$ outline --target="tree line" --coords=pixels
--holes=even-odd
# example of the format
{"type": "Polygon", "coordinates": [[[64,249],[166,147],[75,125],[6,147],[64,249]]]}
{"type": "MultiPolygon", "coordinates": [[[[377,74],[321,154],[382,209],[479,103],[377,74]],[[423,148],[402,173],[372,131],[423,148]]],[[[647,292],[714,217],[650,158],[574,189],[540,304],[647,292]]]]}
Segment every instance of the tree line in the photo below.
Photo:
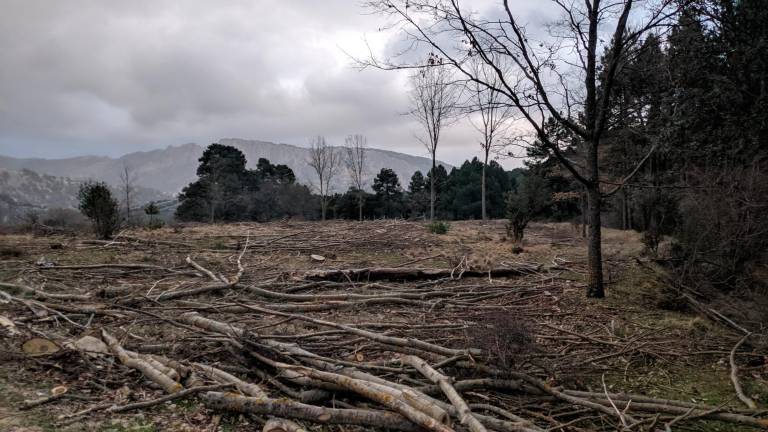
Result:
{"type": "Polygon", "coordinates": [[[323,137],[312,138],[308,162],[317,171],[317,182],[313,190],[296,182],[295,173],[285,165],[275,165],[265,158],[259,159],[256,169],[246,169],[246,157],[236,148],[219,144],[210,144],[199,160],[198,179],[184,188],[180,195],[175,217],[181,221],[220,222],[241,221],[264,221],[285,217],[295,217],[309,220],[331,218],[357,220],[379,218],[428,218],[432,214],[441,219],[481,219],[483,215],[481,176],[485,173],[488,199],[486,213],[492,218],[503,218],[506,211],[505,195],[514,189],[526,170],[505,171],[497,162],[491,161],[487,166],[476,158],[448,171],[440,164],[425,174],[417,170],[405,186],[392,168],[383,168],[378,172],[369,188],[364,181],[366,169],[364,136],[355,134],[346,141],[353,144],[340,150],[326,145],[323,137]],[[349,190],[342,193],[330,192],[331,181],[341,168],[343,159],[350,174],[349,190]],[[431,185],[434,185],[434,208],[432,204],[431,185]]]}

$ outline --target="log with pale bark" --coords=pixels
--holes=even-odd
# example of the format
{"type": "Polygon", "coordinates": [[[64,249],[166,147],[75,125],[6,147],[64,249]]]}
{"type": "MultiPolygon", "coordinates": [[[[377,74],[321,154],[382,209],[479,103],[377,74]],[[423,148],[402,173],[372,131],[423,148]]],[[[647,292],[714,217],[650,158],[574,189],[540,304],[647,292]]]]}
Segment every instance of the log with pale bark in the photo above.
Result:
{"type": "Polygon", "coordinates": [[[447,278],[471,277],[493,278],[523,276],[559,269],[557,266],[544,266],[521,265],[513,267],[499,267],[486,270],[467,269],[460,272],[453,269],[429,269],[393,267],[325,270],[315,270],[304,273],[303,280],[325,280],[342,282],[347,280],[358,281],[397,280],[403,281],[422,280],[431,280],[447,278]]]}

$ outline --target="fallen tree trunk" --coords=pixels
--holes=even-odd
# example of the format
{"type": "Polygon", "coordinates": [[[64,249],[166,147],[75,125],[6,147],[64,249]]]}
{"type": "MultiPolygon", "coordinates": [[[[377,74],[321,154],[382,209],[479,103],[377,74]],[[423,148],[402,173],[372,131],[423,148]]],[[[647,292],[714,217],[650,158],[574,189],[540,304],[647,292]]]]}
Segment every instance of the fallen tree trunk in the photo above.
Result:
{"type": "MultiPolygon", "coordinates": [[[[395,280],[430,280],[457,277],[459,272],[449,269],[390,268],[380,268],[341,269],[333,270],[315,270],[304,273],[303,279],[307,280],[354,281],[395,280]]],[[[520,276],[538,273],[544,271],[555,269],[554,267],[532,266],[503,267],[486,270],[463,270],[460,277],[503,277],[520,276]]]]}
{"type": "Polygon", "coordinates": [[[138,357],[134,358],[120,346],[119,342],[105,330],[102,330],[102,337],[112,352],[120,361],[124,365],[133,369],[139,370],[143,375],[163,388],[168,393],[174,393],[183,389],[182,385],[154,367],[149,363],[138,357]]]}
{"type": "Polygon", "coordinates": [[[301,419],[323,424],[345,424],[397,430],[409,432],[418,432],[423,430],[399,414],[387,411],[370,409],[338,409],[306,404],[286,399],[260,398],[241,396],[232,393],[208,392],[203,395],[202,399],[206,406],[212,409],[245,413],[270,415],[297,419],[301,419]]]}
{"type": "Polygon", "coordinates": [[[473,432],[487,432],[486,428],[474,417],[469,407],[449,381],[447,377],[438,372],[423,360],[415,356],[404,356],[401,360],[404,364],[408,364],[416,369],[431,381],[439,386],[454,406],[458,412],[458,418],[460,422],[466,426],[473,432]]]}

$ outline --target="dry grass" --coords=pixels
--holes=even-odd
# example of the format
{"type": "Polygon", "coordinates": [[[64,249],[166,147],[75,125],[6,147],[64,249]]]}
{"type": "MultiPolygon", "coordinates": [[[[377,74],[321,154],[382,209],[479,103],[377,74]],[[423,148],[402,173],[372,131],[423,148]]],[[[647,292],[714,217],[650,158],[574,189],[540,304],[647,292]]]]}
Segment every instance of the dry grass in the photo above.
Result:
{"type": "MultiPolygon", "coordinates": [[[[446,235],[429,234],[424,223],[381,221],[361,223],[332,221],[327,223],[287,222],[214,225],[197,224],[157,229],[124,231],[112,245],[92,244],[83,238],[18,236],[0,236],[0,247],[20,248],[25,254],[11,259],[0,257],[0,281],[23,281],[56,293],[70,287],[84,293],[114,286],[128,293],[153,294],[195,286],[195,281],[140,272],[126,273],[103,271],[39,272],[34,263],[41,257],[60,264],[147,263],[184,271],[187,255],[218,274],[232,275],[237,269],[235,260],[248,237],[249,251],[244,257],[246,285],[267,280],[292,281],[310,269],[328,268],[390,267],[416,261],[408,267],[447,268],[463,260],[475,269],[487,269],[514,263],[560,264],[569,269],[554,276],[544,274],[497,280],[480,279],[451,281],[442,287],[447,290],[471,289],[499,294],[474,307],[446,306],[436,301],[430,306],[386,305],[306,314],[343,323],[397,323],[404,327],[392,332],[457,347],[469,344],[487,349],[497,364],[510,368],[525,364],[535,372],[579,388],[599,388],[600,375],[608,371],[607,379],[616,391],[640,391],[660,396],[707,399],[709,403],[734,405],[729,397],[727,370],[721,363],[735,336],[708,321],[684,312],[658,309],[659,284],[631,263],[643,249],[638,233],[606,229],[603,235],[609,281],[607,300],[599,301],[584,298],[585,243],[571,224],[532,224],[526,234],[522,253],[514,254],[512,242],[505,238],[504,221],[455,221],[446,235]],[[599,358],[615,346],[590,344],[565,332],[581,333],[628,348],[615,357],[599,358]],[[424,323],[457,324],[455,329],[420,329],[424,323]],[[322,263],[310,259],[311,253],[326,257],[322,263]],[[51,249],[52,244],[64,245],[62,249],[51,249]]],[[[70,412],[88,403],[67,400],[26,414],[15,411],[19,400],[34,397],[38,390],[65,383],[77,391],[97,391],[87,383],[99,378],[80,360],[67,358],[50,361],[16,360],[0,365],[0,390],[13,397],[0,398],[0,416],[13,413],[16,423],[54,431],[43,421],[33,424],[44,413],[70,412]]],[[[202,353],[193,336],[149,318],[117,322],[107,319],[98,325],[115,326],[130,332],[125,341],[135,347],[158,343],[170,357],[190,360],[206,354],[209,360],[232,361],[232,355],[225,350],[202,353]]],[[[213,414],[195,404],[189,412],[177,407],[145,413],[145,420],[158,430],[202,430],[213,414]]],[[[351,343],[330,337],[311,346],[318,353],[345,359],[391,360],[391,355],[360,339],[351,343]]],[[[294,321],[286,322],[258,314],[220,314],[216,317],[254,328],[266,326],[262,333],[284,336],[317,331],[313,326],[294,321]]],[[[354,287],[316,289],[315,293],[381,293],[419,289],[412,283],[385,282],[375,287],[357,283],[354,287]]],[[[92,330],[70,330],[46,316],[34,323],[38,328],[70,339],[92,330]]],[[[745,378],[747,388],[757,391],[759,403],[766,404],[768,396],[760,388],[768,371],[755,366],[745,378]]],[[[198,302],[262,301],[244,292],[233,291],[191,299],[198,302]]],[[[129,386],[131,397],[141,399],[152,393],[132,374],[129,386]]],[[[90,430],[110,430],[110,418],[94,417],[90,430]]],[[[513,409],[523,403],[507,395],[491,394],[513,409]]],[[[252,430],[253,426],[232,417],[230,430],[252,430]]],[[[23,313],[0,304],[0,315],[23,313]]],[[[124,383],[109,384],[107,395],[118,391],[124,383]]],[[[147,303],[146,311],[156,311],[159,305],[147,303]]],[[[17,350],[13,344],[1,346],[4,351],[17,350]]],[[[132,416],[113,416],[129,423],[132,416]]],[[[183,310],[185,303],[172,304],[183,310]]]]}

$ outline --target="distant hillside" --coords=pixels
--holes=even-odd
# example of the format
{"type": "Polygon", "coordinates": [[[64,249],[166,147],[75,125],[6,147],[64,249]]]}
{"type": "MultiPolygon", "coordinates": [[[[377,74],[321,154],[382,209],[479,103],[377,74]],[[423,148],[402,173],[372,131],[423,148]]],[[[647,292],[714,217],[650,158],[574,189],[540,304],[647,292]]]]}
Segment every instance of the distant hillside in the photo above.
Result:
{"type": "MultiPolygon", "coordinates": [[[[37,173],[28,169],[14,170],[0,169],[0,224],[10,224],[18,222],[20,217],[29,211],[40,212],[52,208],[77,208],[77,194],[82,181],[69,178],[37,173]]],[[[137,187],[133,199],[137,206],[150,201],[167,200],[169,195],[143,187],[137,187]]]]}
{"type": "MultiPolygon", "coordinates": [[[[198,159],[203,153],[204,147],[196,144],[186,144],[179,146],[170,146],[164,149],[131,153],[119,158],[88,156],[63,159],[22,159],[0,156],[0,169],[15,170],[27,169],[44,174],[81,180],[90,178],[105,181],[113,185],[119,185],[119,173],[123,166],[128,166],[137,176],[137,185],[175,195],[185,186],[196,178],[198,159]]],[[[250,168],[254,168],[259,158],[264,157],[274,163],[285,164],[293,169],[299,182],[309,185],[313,184],[314,174],[306,162],[308,158],[308,149],[297,146],[260,141],[228,138],[218,141],[222,144],[231,145],[239,149],[245,154],[250,168]]],[[[402,184],[406,188],[411,175],[418,169],[425,173],[429,170],[432,162],[428,159],[385,150],[369,149],[367,169],[369,188],[375,175],[382,168],[392,168],[399,176],[402,184]]],[[[333,185],[335,191],[345,191],[349,185],[349,179],[343,169],[333,185]]]]}

